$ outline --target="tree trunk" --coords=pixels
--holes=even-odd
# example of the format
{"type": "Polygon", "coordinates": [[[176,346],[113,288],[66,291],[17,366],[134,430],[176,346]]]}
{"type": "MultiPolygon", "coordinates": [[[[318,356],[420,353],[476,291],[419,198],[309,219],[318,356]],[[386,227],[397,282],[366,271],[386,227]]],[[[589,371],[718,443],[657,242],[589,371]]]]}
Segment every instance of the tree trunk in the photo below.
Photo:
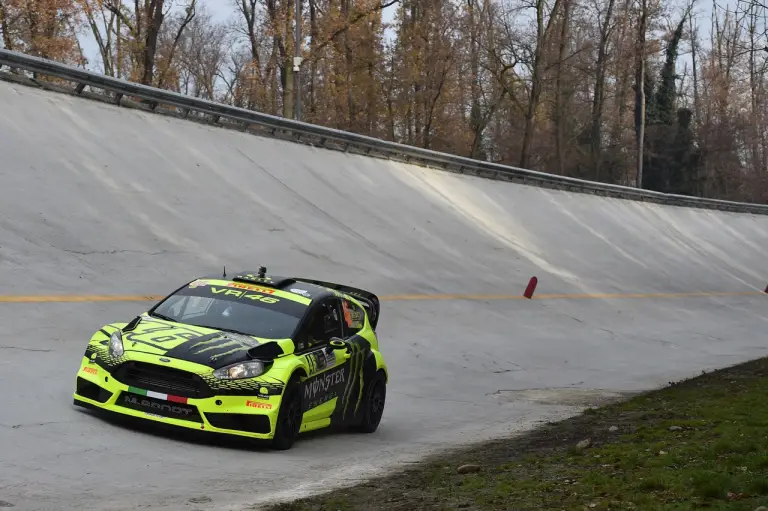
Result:
{"type": "MultiPolygon", "coordinates": [[[[310,65],[309,94],[309,100],[310,122],[316,121],[316,87],[317,65],[317,58],[312,58],[310,65]]],[[[309,0],[310,16],[310,48],[314,48],[317,43],[318,35],[317,14],[316,9],[315,0],[309,0]]]]}
{"type": "Polygon", "coordinates": [[[645,53],[645,45],[647,14],[647,0],[642,0],[642,8],[637,36],[636,53],[636,78],[635,82],[636,96],[636,112],[635,116],[636,134],[637,162],[636,187],[643,188],[643,157],[645,126],[645,64],[646,60],[645,53]]]}
{"type": "Polygon", "coordinates": [[[697,27],[694,27],[693,20],[694,16],[690,14],[689,20],[691,43],[692,72],[693,84],[694,126],[698,127],[700,118],[699,109],[698,74],[697,51],[698,40],[697,35],[697,27]]]}
{"type": "Polygon", "coordinates": [[[475,2],[478,0],[467,0],[470,38],[470,71],[471,75],[470,90],[471,99],[470,118],[470,127],[473,134],[473,141],[470,154],[470,158],[477,158],[482,145],[480,96],[479,75],[479,53],[477,31],[477,23],[475,19],[475,2]]]}
{"type": "Polygon", "coordinates": [[[4,0],[0,0],[0,29],[3,34],[3,42],[5,49],[12,50],[14,49],[14,47],[9,30],[8,16],[7,9],[4,3],[4,0]]]}
{"type": "Polygon", "coordinates": [[[559,174],[565,175],[564,120],[565,100],[562,88],[563,62],[565,59],[565,55],[567,43],[570,9],[571,0],[563,0],[563,16],[560,35],[558,61],[556,75],[555,100],[555,113],[554,117],[555,125],[555,148],[559,174]]]}
{"type": "Polygon", "coordinates": [[[543,69],[544,51],[544,47],[549,39],[549,35],[553,20],[556,18],[559,10],[560,0],[555,0],[549,19],[545,28],[544,21],[544,0],[537,0],[536,4],[537,30],[537,38],[531,79],[532,85],[528,104],[525,115],[525,128],[520,160],[520,167],[528,169],[530,157],[531,145],[535,131],[536,117],[536,112],[541,92],[541,77],[543,69]]]}
{"type": "Polygon", "coordinates": [[[147,14],[149,20],[143,52],[143,71],[141,83],[145,85],[152,85],[154,77],[154,68],[158,37],[164,18],[163,8],[164,4],[164,0],[151,0],[149,3],[149,11],[147,14]]]}
{"type": "Polygon", "coordinates": [[[283,91],[283,117],[291,120],[294,116],[294,87],[292,58],[288,56],[284,57],[285,81],[283,91]]]}
{"type": "Polygon", "coordinates": [[[600,180],[602,157],[602,120],[604,101],[604,96],[607,50],[613,9],[615,0],[609,0],[606,13],[601,29],[601,38],[598,50],[598,55],[596,65],[594,93],[591,115],[590,144],[591,160],[595,170],[595,179],[600,180]]]}

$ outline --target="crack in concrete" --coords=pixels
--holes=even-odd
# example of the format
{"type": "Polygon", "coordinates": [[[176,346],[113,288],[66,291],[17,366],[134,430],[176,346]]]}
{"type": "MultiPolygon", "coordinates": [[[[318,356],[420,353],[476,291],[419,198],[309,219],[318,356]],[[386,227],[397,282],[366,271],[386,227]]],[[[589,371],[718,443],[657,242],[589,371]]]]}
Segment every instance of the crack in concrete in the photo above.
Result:
{"type": "Polygon", "coordinates": [[[21,424],[14,424],[10,425],[6,424],[0,424],[0,426],[10,429],[16,429],[34,427],[44,426],[56,424],[64,424],[73,422],[75,421],[50,421],[46,422],[33,423],[21,424]]]}
{"type": "Polygon", "coordinates": [[[63,248],[52,245],[54,248],[68,253],[80,255],[108,255],[128,253],[133,253],[151,256],[161,255],[174,253],[176,254],[185,253],[182,251],[174,251],[164,250],[156,252],[150,252],[142,250],[126,249],[81,251],[63,248]]]}
{"type": "Polygon", "coordinates": [[[698,335],[708,339],[710,339],[723,342],[727,342],[726,340],[720,337],[710,335],[697,332],[692,332],[696,335],[698,335]]]}
{"type": "Polygon", "coordinates": [[[0,349],[15,349],[24,351],[35,352],[51,352],[55,350],[49,349],[44,349],[26,348],[14,346],[8,346],[0,345],[0,349]]]}
{"type": "Polygon", "coordinates": [[[434,401],[447,402],[463,403],[474,404],[480,404],[476,401],[442,398],[433,397],[429,396],[420,396],[401,392],[389,391],[390,394],[395,394],[405,396],[414,399],[434,401]]]}
{"type": "Polygon", "coordinates": [[[79,455],[89,452],[103,452],[109,449],[106,447],[101,447],[97,448],[88,448],[75,452],[66,452],[60,453],[56,455],[56,459],[59,459],[64,456],[69,456],[74,454],[79,455]]]}
{"type": "Polygon", "coordinates": [[[645,336],[641,336],[634,334],[625,333],[619,334],[611,330],[604,328],[599,328],[599,330],[606,332],[613,336],[614,338],[620,336],[620,335],[628,339],[641,341],[648,342],[659,343],[665,346],[670,347],[678,347],[678,345],[670,341],[665,340],[652,337],[645,336]]]}

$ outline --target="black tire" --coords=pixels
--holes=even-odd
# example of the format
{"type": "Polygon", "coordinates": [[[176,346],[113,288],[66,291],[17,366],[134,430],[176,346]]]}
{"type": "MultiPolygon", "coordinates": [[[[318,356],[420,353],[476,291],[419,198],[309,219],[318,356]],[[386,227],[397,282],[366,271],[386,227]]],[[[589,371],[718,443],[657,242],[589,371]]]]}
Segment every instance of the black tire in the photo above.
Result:
{"type": "Polygon", "coordinates": [[[287,450],[292,447],[299,432],[303,414],[301,410],[302,405],[301,400],[299,376],[293,376],[286,386],[278,415],[274,436],[272,442],[272,448],[276,450],[287,450]]]}
{"type": "Polygon", "coordinates": [[[372,379],[368,390],[362,404],[363,408],[361,422],[356,429],[363,433],[372,433],[376,431],[378,427],[382,417],[386,399],[386,386],[385,377],[382,371],[378,371],[372,379]]]}

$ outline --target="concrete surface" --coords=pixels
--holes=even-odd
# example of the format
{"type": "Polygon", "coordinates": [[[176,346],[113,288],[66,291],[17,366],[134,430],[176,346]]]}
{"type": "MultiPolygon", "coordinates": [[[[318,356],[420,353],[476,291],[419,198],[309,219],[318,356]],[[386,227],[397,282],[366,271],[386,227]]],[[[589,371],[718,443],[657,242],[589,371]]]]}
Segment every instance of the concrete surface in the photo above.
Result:
{"type": "MultiPolygon", "coordinates": [[[[521,294],[531,274],[540,277],[537,293],[667,293],[760,291],[767,282],[768,217],[650,205],[484,180],[302,146],[0,83],[0,295],[165,294],[191,276],[267,265],[270,272],[302,275],[353,283],[385,295],[461,293],[521,294]]],[[[543,419],[563,416],[622,392],[637,391],[766,354],[766,296],[741,296],[483,301],[385,301],[379,335],[393,375],[383,422],[376,435],[316,435],[281,453],[157,434],[98,418],[71,406],[75,372],[89,335],[105,323],[131,317],[150,303],[0,303],[0,499],[20,510],[234,509],[275,497],[293,497],[396,468],[432,450],[530,427],[543,419]]]]}

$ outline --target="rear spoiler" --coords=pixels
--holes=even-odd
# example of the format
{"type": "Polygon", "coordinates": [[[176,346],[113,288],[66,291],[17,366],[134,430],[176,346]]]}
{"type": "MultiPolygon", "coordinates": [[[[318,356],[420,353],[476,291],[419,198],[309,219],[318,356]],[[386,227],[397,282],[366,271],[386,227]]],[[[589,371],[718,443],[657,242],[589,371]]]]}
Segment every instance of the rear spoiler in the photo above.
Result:
{"type": "Polygon", "coordinates": [[[293,278],[299,282],[303,282],[329,288],[353,296],[361,302],[367,311],[372,328],[375,330],[380,314],[380,302],[378,297],[374,293],[347,285],[303,278],[293,278]]]}

